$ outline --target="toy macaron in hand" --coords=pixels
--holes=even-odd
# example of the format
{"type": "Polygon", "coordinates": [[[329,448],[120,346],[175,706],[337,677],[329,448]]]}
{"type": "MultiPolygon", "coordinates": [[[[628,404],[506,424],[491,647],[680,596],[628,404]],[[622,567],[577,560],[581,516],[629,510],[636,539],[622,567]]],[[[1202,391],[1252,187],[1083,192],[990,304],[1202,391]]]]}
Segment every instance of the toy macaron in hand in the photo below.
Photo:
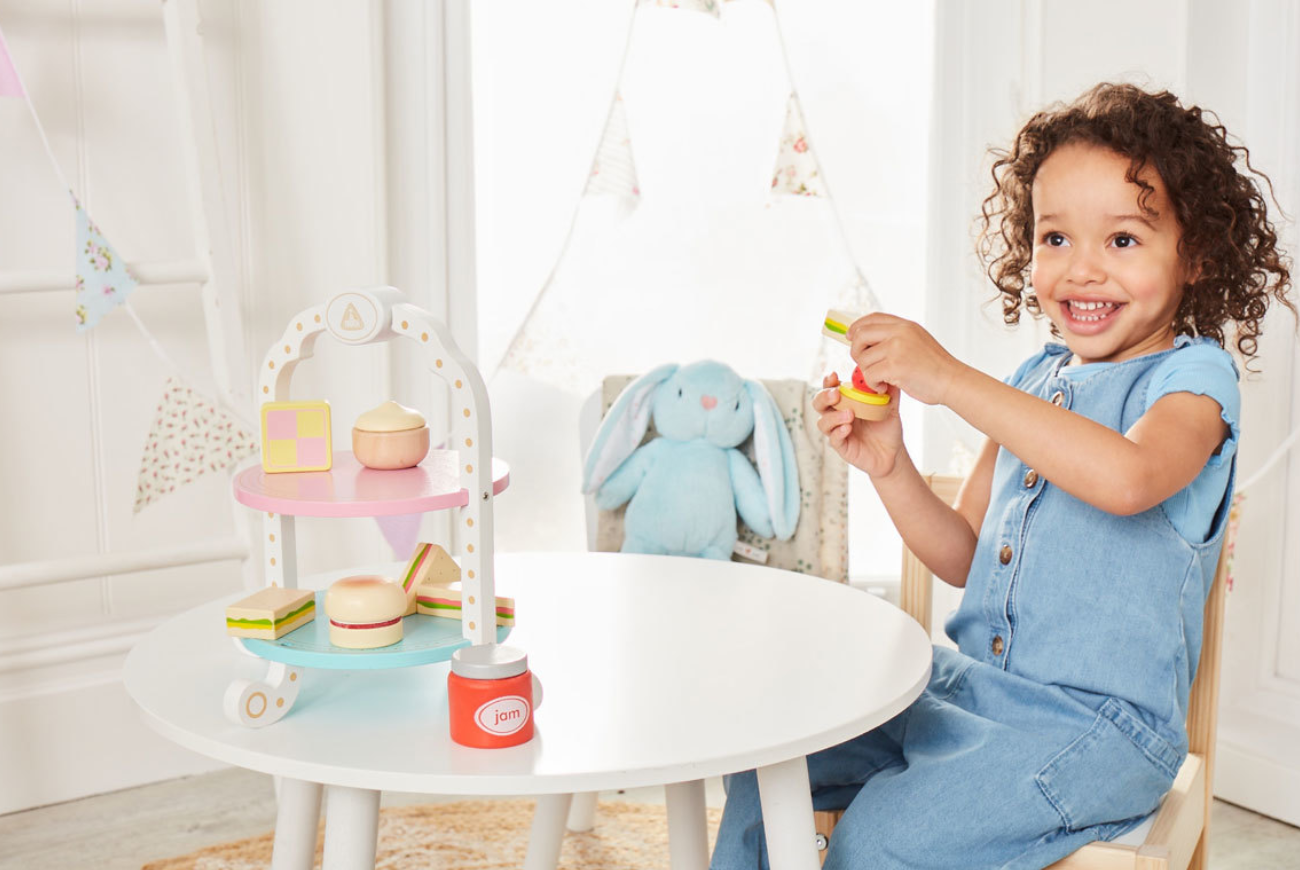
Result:
{"type": "Polygon", "coordinates": [[[403,639],[403,616],[407,608],[407,596],[401,586],[382,577],[371,575],[360,575],[340,579],[330,586],[325,599],[325,608],[329,621],[330,642],[336,646],[352,649],[372,649],[394,644],[403,639]]]}
{"type": "Polygon", "coordinates": [[[429,429],[423,416],[417,411],[393,401],[388,401],[358,416],[352,431],[353,452],[359,462],[368,468],[386,470],[406,468],[419,464],[427,455],[429,448],[429,429]]]}

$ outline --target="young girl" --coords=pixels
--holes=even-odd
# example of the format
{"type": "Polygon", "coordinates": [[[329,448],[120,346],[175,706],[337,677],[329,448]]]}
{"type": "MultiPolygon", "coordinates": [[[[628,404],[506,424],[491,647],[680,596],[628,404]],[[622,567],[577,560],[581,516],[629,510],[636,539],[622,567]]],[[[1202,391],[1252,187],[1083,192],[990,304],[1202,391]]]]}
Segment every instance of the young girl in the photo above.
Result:
{"type": "MultiPolygon", "coordinates": [[[[1043,868],[1091,841],[1119,837],[1157,807],[1186,754],[1185,709],[1200,650],[1203,607],[1222,544],[1233,480],[1240,408],[1236,368],[1223,346],[1229,338],[1249,361],[1270,300],[1286,304],[1290,278],[1244,148],[1227,144],[1225,130],[1168,94],[1103,83],[1070,105],[1034,116],[994,164],[995,190],[984,203],[981,250],[1002,300],[1005,321],[1015,323],[1022,307],[1049,318],[1057,337],[1002,383],[956,360],[917,324],[878,312],[850,327],[851,351],[867,382],[895,398],[891,417],[873,424],[832,408],[834,389],[814,398],[821,429],[844,459],[867,473],[907,545],[941,579],[966,591],[945,629],[961,651],[936,647],[931,682],[912,707],[881,727],[807,759],[817,809],[847,808],[827,851],[824,868],[1043,868]],[[900,391],[923,403],[945,405],[988,436],[953,508],[931,493],[904,447],[896,404],[900,391]]],[[[713,860],[715,870],[767,866],[755,775],[732,776],[713,860]]]]}

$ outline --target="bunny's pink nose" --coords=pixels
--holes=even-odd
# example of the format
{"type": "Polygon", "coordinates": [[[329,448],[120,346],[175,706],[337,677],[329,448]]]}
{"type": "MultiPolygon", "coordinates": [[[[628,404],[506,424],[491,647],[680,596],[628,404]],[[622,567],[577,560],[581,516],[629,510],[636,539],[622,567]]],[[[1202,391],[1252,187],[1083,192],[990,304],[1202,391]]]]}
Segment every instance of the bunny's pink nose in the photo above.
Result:
{"type": "Polygon", "coordinates": [[[707,410],[711,410],[718,404],[716,397],[705,395],[701,397],[701,405],[707,410]]]}

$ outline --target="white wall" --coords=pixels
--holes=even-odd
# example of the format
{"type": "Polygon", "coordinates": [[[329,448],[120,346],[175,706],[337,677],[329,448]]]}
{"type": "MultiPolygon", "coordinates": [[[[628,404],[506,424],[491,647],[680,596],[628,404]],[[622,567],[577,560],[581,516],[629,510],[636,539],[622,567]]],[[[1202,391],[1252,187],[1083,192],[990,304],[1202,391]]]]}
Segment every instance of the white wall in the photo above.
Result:
{"type": "MultiPolygon", "coordinates": [[[[211,222],[232,239],[225,300],[243,311],[245,354],[233,366],[249,374],[292,314],[345,287],[386,281],[384,69],[378,55],[382,7],[378,2],[339,3],[327,15],[308,0],[203,2],[206,71],[219,133],[219,165],[223,202],[208,203],[211,222]]],[[[72,332],[72,289],[0,296],[0,401],[6,422],[0,434],[0,561],[2,566],[235,535],[246,516],[231,502],[227,477],[213,474],[133,516],[131,510],[141,449],[166,372],[124,314],[116,311],[83,337],[72,332]]],[[[0,592],[0,813],[211,766],[144,729],[118,677],[125,652],[140,634],[167,615],[241,588],[240,563],[229,561],[0,592]]],[[[194,256],[194,235],[160,4],[155,0],[114,0],[54,5],[33,0],[0,0],[0,24],[65,174],[111,242],[128,261],[180,260],[194,256]]],[[[73,271],[73,218],[21,100],[0,99],[0,273],[73,271]]],[[[335,404],[335,438],[347,439],[347,419],[383,397],[388,362],[370,350],[345,354],[323,342],[316,359],[302,366],[294,397],[326,396],[335,404]]],[[[213,390],[197,286],[138,288],[131,302],[174,359],[198,376],[194,387],[213,390]]],[[[336,567],[342,560],[384,555],[377,533],[366,524],[300,523],[304,571],[336,567]]]]}

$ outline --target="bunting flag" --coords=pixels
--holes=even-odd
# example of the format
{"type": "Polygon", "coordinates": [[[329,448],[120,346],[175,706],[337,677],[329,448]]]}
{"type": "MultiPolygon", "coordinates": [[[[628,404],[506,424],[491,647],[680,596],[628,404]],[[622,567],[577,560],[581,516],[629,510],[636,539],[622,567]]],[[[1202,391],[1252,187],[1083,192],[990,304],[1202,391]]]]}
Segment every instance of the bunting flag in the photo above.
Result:
{"type": "Polygon", "coordinates": [[[24,97],[25,93],[16,68],[9,53],[2,31],[0,31],[0,97],[24,97]]]}
{"type": "Polygon", "coordinates": [[[716,18],[720,18],[721,0],[639,0],[638,6],[651,6],[663,8],[682,9],[709,14],[716,18]]]}
{"type": "Polygon", "coordinates": [[[786,195],[823,196],[825,192],[818,164],[807,139],[806,128],[797,96],[792,91],[787,101],[787,112],[771,187],[773,193],[786,195]]]}
{"type": "Polygon", "coordinates": [[[418,541],[423,513],[376,516],[375,518],[381,532],[394,553],[394,559],[406,560],[414,550],[418,541]]]}
{"type": "Polygon", "coordinates": [[[134,512],[139,513],[144,507],[209,472],[224,470],[237,461],[258,451],[259,443],[256,435],[244,429],[238,420],[174,376],[166,381],[144,449],[137,484],[134,512]]]}
{"type": "Polygon", "coordinates": [[[591,168],[584,195],[612,195],[628,197],[634,204],[640,194],[630,141],[622,94],[617,94],[591,168]]]}
{"type": "Polygon", "coordinates": [[[73,194],[75,209],[77,250],[76,279],[76,308],[77,332],[83,332],[94,327],[103,315],[112,309],[123,304],[137,283],[127,270],[123,259],[117,254],[73,194]]]}
{"type": "Polygon", "coordinates": [[[1241,516],[1241,506],[1246,494],[1242,492],[1236,492],[1231,502],[1228,518],[1224,544],[1223,545],[1226,550],[1226,591],[1231,592],[1234,586],[1233,564],[1235,557],[1235,547],[1239,529],[1241,516]]]}

